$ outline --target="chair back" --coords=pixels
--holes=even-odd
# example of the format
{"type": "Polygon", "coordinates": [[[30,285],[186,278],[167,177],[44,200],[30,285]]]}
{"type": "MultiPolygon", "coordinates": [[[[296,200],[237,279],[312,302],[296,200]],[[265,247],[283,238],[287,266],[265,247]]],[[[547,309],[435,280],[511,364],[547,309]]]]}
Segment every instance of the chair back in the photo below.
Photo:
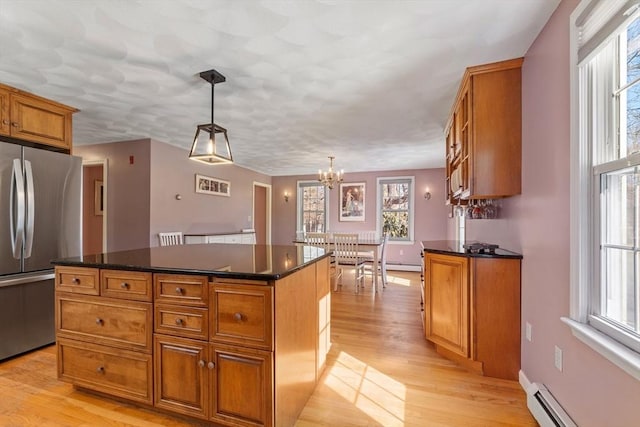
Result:
{"type": "Polygon", "coordinates": [[[360,241],[372,241],[376,239],[377,237],[377,232],[375,231],[360,231],[357,233],[360,241]]]}
{"type": "Polygon", "coordinates": [[[382,271],[386,271],[386,255],[387,251],[386,250],[387,244],[389,240],[389,233],[385,232],[383,235],[383,240],[381,250],[380,259],[380,263],[382,271]]]}
{"type": "Polygon", "coordinates": [[[337,264],[359,264],[358,255],[358,234],[346,233],[334,233],[333,238],[335,247],[334,254],[337,264]]]}
{"type": "Polygon", "coordinates": [[[327,233],[309,232],[311,233],[306,233],[305,238],[305,242],[310,245],[324,248],[325,250],[329,250],[329,237],[327,233]]]}
{"type": "Polygon", "coordinates": [[[183,244],[183,232],[164,232],[162,233],[158,233],[159,238],[160,242],[160,246],[164,246],[181,245],[183,244]]]}

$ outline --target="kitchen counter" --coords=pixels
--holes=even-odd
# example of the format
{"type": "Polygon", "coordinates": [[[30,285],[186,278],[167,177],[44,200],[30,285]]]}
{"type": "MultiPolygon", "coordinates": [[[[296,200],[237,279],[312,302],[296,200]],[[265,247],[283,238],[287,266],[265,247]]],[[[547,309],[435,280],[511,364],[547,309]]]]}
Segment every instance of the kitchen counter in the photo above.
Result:
{"type": "MultiPolygon", "coordinates": [[[[466,250],[463,246],[464,242],[452,240],[434,240],[432,241],[423,241],[421,242],[424,252],[471,257],[484,258],[505,258],[520,259],[524,258],[521,254],[501,248],[497,248],[494,253],[485,252],[477,253],[466,250]]],[[[466,242],[469,243],[476,243],[474,242],[466,242]]]]}
{"type": "Polygon", "coordinates": [[[161,273],[191,274],[233,279],[256,280],[279,280],[329,255],[328,251],[318,247],[289,245],[255,245],[207,244],[190,244],[184,245],[158,247],[112,252],[53,260],[52,264],[59,266],[68,266],[161,273]]]}

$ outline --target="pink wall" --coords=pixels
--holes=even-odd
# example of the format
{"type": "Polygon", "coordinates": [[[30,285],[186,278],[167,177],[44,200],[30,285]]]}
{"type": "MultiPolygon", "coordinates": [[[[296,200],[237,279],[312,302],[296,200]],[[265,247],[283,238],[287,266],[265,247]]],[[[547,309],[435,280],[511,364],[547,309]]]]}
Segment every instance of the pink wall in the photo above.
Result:
{"type": "Polygon", "coordinates": [[[157,232],[166,231],[181,231],[185,233],[206,233],[239,232],[244,228],[251,228],[253,224],[253,181],[271,185],[271,177],[234,165],[208,165],[188,159],[188,151],[161,142],[151,141],[150,171],[151,175],[150,186],[150,204],[148,209],[150,220],[150,230],[145,243],[152,246],[158,246],[157,232]],[[231,182],[230,197],[210,195],[195,192],[195,173],[221,179],[231,182]],[[175,198],[179,193],[181,200],[175,198]]]}
{"type": "Polygon", "coordinates": [[[503,220],[467,221],[467,238],[495,242],[523,253],[522,276],[522,324],[529,321],[533,328],[533,342],[526,341],[522,332],[522,369],[530,381],[544,383],[578,425],[583,427],[596,426],[622,427],[640,424],[638,405],[640,401],[640,383],[573,337],[568,327],[560,321],[560,317],[569,315],[569,264],[570,260],[569,211],[570,144],[569,139],[570,98],[569,87],[569,16],[579,1],[563,0],[526,55],[523,68],[523,146],[522,195],[503,200],[503,220]],[[564,369],[560,373],[554,366],[554,345],[563,349],[564,369]]]}
{"type": "Polygon", "coordinates": [[[150,143],[148,139],[80,146],[75,146],[72,154],[80,156],[85,160],[108,160],[107,213],[107,241],[108,251],[114,251],[145,247],[148,246],[149,234],[149,210],[150,196],[149,192],[150,170],[149,164],[150,148],[150,143]],[[130,156],[134,156],[134,163],[130,164],[130,156]]]}
{"type": "MultiPolygon", "coordinates": [[[[339,222],[339,190],[336,186],[330,192],[329,205],[330,215],[328,229],[333,232],[344,231],[367,231],[376,229],[376,203],[377,199],[376,182],[377,177],[413,176],[415,180],[415,243],[411,245],[390,244],[387,257],[387,262],[420,265],[420,241],[446,239],[447,216],[451,209],[444,205],[444,169],[428,169],[424,170],[409,170],[351,173],[345,172],[345,182],[365,182],[365,222],[339,222]],[[423,196],[427,186],[433,197],[426,201],[423,196]]],[[[273,244],[288,244],[295,238],[296,228],[297,180],[315,180],[316,176],[306,175],[302,176],[273,177],[273,244]],[[284,201],[284,191],[290,193],[289,202],[284,201]]]]}

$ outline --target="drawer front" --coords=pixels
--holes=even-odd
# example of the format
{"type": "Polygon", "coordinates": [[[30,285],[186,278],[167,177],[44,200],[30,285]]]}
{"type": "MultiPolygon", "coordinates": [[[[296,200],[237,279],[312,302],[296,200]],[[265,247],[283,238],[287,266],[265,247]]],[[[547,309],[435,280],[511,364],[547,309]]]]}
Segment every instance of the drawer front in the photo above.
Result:
{"type": "Polygon", "coordinates": [[[177,305],[160,304],[156,304],[154,310],[154,328],[156,333],[166,334],[183,337],[187,337],[205,340],[208,340],[208,329],[209,313],[208,309],[195,307],[189,307],[177,305]]]}
{"type": "Polygon", "coordinates": [[[140,351],[151,352],[152,328],[152,303],[134,302],[98,297],[68,297],[59,295],[57,299],[57,335],[64,336],[71,338],[124,348],[134,349],[140,351]]]}
{"type": "Polygon", "coordinates": [[[212,311],[211,315],[212,323],[210,330],[212,340],[217,342],[239,344],[272,350],[272,288],[267,286],[217,284],[212,287],[212,311]]]}
{"type": "Polygon", "coordinates": [[[206,276],[173,275],[171,274],[154,274],[155,302],[164,303],[186,305],[207,307],[208,303],[208,281],[206,276]]]}
{"type": "Polygon", "coordinates": [[[58,358],[58,378],[75,385],[152,405],[152,355],[134,352],[61,338],[57,342],[58,358]]]}
{"type": "Polygon", "coordinates": [[[152,300],[152,273],[112,270],[101,270],[101,295],[109,297],[151,302],[152,300]]]}
{"type": "Polygon", "coordinates": [[[57,266],[55,269],[55,285],[57,291],[91,295],[99,295],[99,270],[93,268],[65,267],[57,266]]]}

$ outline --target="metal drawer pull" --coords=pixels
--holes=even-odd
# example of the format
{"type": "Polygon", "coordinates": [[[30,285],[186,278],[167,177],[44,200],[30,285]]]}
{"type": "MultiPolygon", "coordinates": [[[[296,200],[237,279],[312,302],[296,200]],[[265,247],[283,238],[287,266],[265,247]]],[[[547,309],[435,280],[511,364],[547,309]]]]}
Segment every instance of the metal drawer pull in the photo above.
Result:
{"type": "Polygon", "coordinates": [[[175,290],[177,294],[183,294],[184,290],[183,288],[179,287],[178,286],[175,290]]]}
{"type": "Polygon", "coordinates": [[[17,122],[13,122],[10,124],[14,127],[19,127],[19,124],[17,122]]]}
{"type": "Polygon", "coordinates": [[[233,317],[238,322],[242,321],[244,316],[240,312],[236,312],[233,317]]]}
{"type": "Polygon", "coordinates": [[[74,284],[78,284],[80,283],[80,279],[79,279],[76,277],[75,277],[70,281],[74,284]]]}
{"type": "Polygon", "coordinates": [[[103,321],[101,318],[96,318],[95,324],[96,323],[98,325],[103,325],[104,322],[103,321]]]}
{"type": "Polygon", "coordinates": [[[179,325],[184,325],[184,320],[180,318],[176,318],[175,321],[176,324],[179,325]]]}
{"type": "Polygon", "coordinates": [[[208,366],[208,370],[209,368],[210,370],[215,368],[215,363],[213,362],[209,362],[207,366],[208,366]]]}
{"type": "Polygon", "coordinates": [[[120,285],[122,289],[127,289],[131,286],[126,282],[122,282],[121,285],[120,285]]]}
{"type": "Polygon", "coordinates": [[[202,368],[205,367],[205,363],[206,364],[204,360],[200,360],[198,363],[198,366],[202,368]]]}
{"type": "Polygon", "coordinates": [[[97,373],[103,373],[101,374],[105,373],[105,369],[104,366],[99,366],[96,370],[97,373]]]}

